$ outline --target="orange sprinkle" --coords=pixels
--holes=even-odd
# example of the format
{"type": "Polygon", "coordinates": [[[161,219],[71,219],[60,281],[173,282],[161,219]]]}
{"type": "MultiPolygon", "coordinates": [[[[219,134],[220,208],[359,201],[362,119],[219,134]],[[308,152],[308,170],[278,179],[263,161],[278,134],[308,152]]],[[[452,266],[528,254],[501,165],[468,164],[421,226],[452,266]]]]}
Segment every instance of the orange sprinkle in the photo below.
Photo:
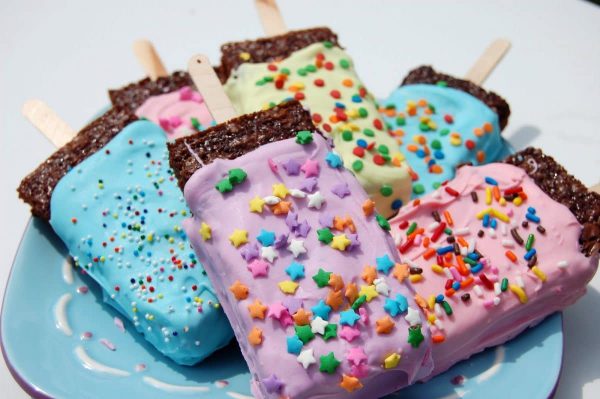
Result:
{"type": "Polygon", "coordinates": [[[366,215],[364,216],[369,216],[373,214],[375,208],[375,204],[373,200],[369,199],[366,199],[362,206],[363,212],[366,215]]]}
{"type": "Polygon", "coordinates": [[[253,327],[249,334],[248,335],[248,340],[251,345],[256,346],[261,344],[263,339],[262,335],[262,331],[261,329],[257,327],[253,327]]]}
{"type": "Polygon", "coordinates": [[[429,170],[431,174],[432,173],[439,174],[443,172],[443,168],[438,164],[433,164],[430,168],[429,170]]]}
{"type": "Polygon", "coordinates": [[[417,110],[418,109],[410,107],[412,108],[408,108],[407,113],[410,116],[415,116],[417,114],[417,110]]]}
{"type": "Polygon", "coordinates": [[[465,279],[460,283],[461,288],[465,288],[469,286],[474,282],[474,278],[473,277],[469,277],[465,279]]]}
{"type": "Polygon", "coordinates": [[[371,266],[365,266],[361,275],[361,278],[370,286],[377,277],[377,272],[375,267],[371,266]]]}
{"type": "Polygon", "coordinates": [[[409,175],[411,176],[411,180],[414,181],[418,180],[419,178],[418,174],[411,169],[409,169],[409,175]]]}
{"type": "Polygon", "coordinates": [[[432,341],[435,343],[441,343],[445,341],[445,337],[444,336],[440,334],[437,334],[432,336],[432,341]]]}
{"type": "Polygon", "coordinates": [[[415,294],[414,300],[417,305],[422,308],[425,309],[427,308],[427,302],[421,295],[417,294],[415,294]]]}
{"type": "MultiPolygon", "coordinates": [[[[353,81],[350,79],[344,79],[342,82],[342,84],[346,87],[352,87],[353,85],[353,81]]],[[[393,109],[389,109],[394,112],[393,113],[391,116],[393,116],[394,113],[395,115],[395,110],[393,109]]]]}
{"type": "Polygon", "coordinates": [[[454,255],[453,252],[449,252],[445,254],[444,255],[444,260],[450,262],[452,261],[454,255]]]}
{"type": "Polygon", "coordinates": [[[418,150],[418,146],[414,144],[408,144],[406,147],[407,150],[411,152],[416,152],[418,150]]]}
{"type": "Polygon", "coordinates": [[[527,200],[528,197],[527,196],[525,193],[525,192],[522,191],[518,193],[519,197],[523,200],[527,200]]]}
{"type": "Polygon", "coordinates": [[[456,291],[452,288],[449,289],[445,291],[445,296],[448,297],[452,297],[456,291]]]}
{"type": "Polygon", "coordinates": [[[458,255],[460,256],[456,256],[457,262],[458,264],[457,269],[461,275],[462,275],[466,276],[469,272],[464,263],[462,256],[458,255]]]}
{"type": "Polygon", "coordinates": [[[463,247],[468,247],[468,244],[464,238],[460,237],[458,237],[457,240],[459,244],[463,247]]]}
{"type": "Polygon", "coordinates": [[[428,260],[431,258],[436,254],[436,250],[432,248],[430,248],[423,254],[423,258],[426,260],[428,260]]]}
{"type": "Polygon", "coordinates": [[[415,238],[418,235],[422,235],[424,232],[424,228],[417,228],[415,231],[408,236],[407,235],[407,239],[415,238]]]}
{"type": "Polygon", "coordinates": [[[430,243],[430,239],[429,237],[425,237],[423,240],[423,246],[424,248],[428,248],[430,243]]]}
{"type": "Polygon", "coordinates": [[[417,104],[419,107],[423,107],[427,106],[427,101],[424,99],[420,99],[417,104]]]}
{"type": "Polygon", "coordinates": [[[453,226],[453,219],[449,211],[445,210],[443,214],[447,224],[449,225],[447,226],[453,226]]]}
{"type": "Polygon", "coordinates": [[[337,123],[339,121],[336,115],[334,114],[332,114],[331,116],[330,114],[329,121],[332,123],[337,123]]]}
{"type": "Polygon", "coordinates": [[[475,136],[480,137],[484,134],[482,133],[484,133],[482,128],[477,127],[475,128],[474,128],[473,132],[475,136]]]}
{"type": "Polygon", "coordinates": [[[489,122],[485,122],[483,126],[483,130],[487,133],[491,133],[493,130],[493,125],[489,122]]]}
{"type": "Polygon", "coordinates": [[[399,166],[398,167],[402,165],[402,161],[398,157],[394,157],[392,160],[392,164],[395,166],[399,166]]]}
{"type": "Polygon", "coordinates": [[[415,207],[420,205],[421,202],[420,199],[415,199],[413,202],[413,206],[415,207]]]}
{"type": "Polygon", "coordinates": [[[485,152],[484,152],[480,150],[480,151],[477,152],[477,160],[479,163],[483,163],[485,160],[485,152]]]}
{"type": "Polygon", "coordinates": [[[427,143],[427,139],[422,135],[417,135],[416,137],[415,135],[415,140],[418,144],[425,145],[427,143]]]}
{"type": "Polygon", "coordinates": [[[512,261],[514,263],[516,263],[517,259],[516,255],[511,251],[509,250],[508,249],[505,253],[506,257],[512,261]]]}
{"type": "Polygon", "coordinates": [[[493,196],[496,201],[500,201],[501,196],[500,191],[498,186],[493,186],[492,191],[493,196]]]}
{"type": "Polygon", "coordinates": [[[430,110],[432,109],[426,108],[425,108],[424,112],[426,115],[430,115],[434,113],[430,110]]]}

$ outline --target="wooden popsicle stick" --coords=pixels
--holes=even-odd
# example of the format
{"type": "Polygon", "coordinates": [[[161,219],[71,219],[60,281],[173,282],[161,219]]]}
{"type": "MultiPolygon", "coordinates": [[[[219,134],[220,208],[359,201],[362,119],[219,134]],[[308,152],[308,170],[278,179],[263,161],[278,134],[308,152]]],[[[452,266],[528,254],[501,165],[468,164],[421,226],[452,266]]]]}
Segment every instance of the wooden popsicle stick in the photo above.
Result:
{"type": "Polygon", "coordinates": [[[287,30],[283,19],[275,0],[255,0],[255,5],[264,30],[267,36],[274,36],[284,34],[287,30]]]}
{"type": "Polygon", "coordinates": [[[55,147],[60,148],[68,142],[78,133],[73,129],[64,121],[46,104],[42,100],[33,99],[25,102],[22,108],[22,113],[55,147]]]}
{"type": "Polygon", "coordinates": [[[481,85],[491,73],[511,47],[511,43],[506,39],[495,39],[488,47],[467,73],[465,77],[468,80],[478,85],[481,85]]]}
{"type": "Polygon", "coordinates": [[[152,44],[149,40],[143,39],[134,42],[133,48],[135,56],[147,75],[151,80],[155,80],[160,77],[165,77],[169,75],[160,57],[152,44]]]}
{"type": "Polygon", "coordinates": [[[192,57],[188,64],[188,70],[197,89],[202,95],[212,116],[217,123],[222,123],[238,115],[237,114],[223,88],[207,56],[199,54],[192,57]]]}

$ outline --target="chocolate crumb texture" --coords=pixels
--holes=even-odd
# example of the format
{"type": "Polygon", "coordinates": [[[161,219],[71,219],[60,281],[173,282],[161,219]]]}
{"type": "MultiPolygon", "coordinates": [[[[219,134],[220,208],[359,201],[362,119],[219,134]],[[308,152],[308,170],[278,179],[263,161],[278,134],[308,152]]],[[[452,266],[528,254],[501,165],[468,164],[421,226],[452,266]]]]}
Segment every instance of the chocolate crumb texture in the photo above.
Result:
{"type": "Polygon", "coordinates": [[[29,175],[22,180],[17,190],[20,198],[30,205],[32,214],[46,220],[50,220],[50,202],[53,190],[57,183],[68,171],[99,150],[106,144],[127,125],[137,119],[131,112],[126,109],[112,108],[86,126],[69,142],[55,152],[29,175]]]}
{"type": "Polygon", "coordinates": [[[182,190],[191,175],[202,166],[198,161],[197,156],[203,164],[209,164],[216,158],[229,159],[234,159],[259,147],[266,144],[295,137],[298,132],[304,130],[316,132],[309,112],[303,108],[299,102],[292,100],[267,110],[241,116],[198,133],[185,137],[180,138],[168,144],[170,162],[182,190]]]}
{"type": "Polygon", "coordinates": [[[494,92],[488,91],[477,85],[467,80],[456,78],[452,76],[435,71],[431,66],[421,66],[411,70],[401,83],[401,86],[412,84],[437,84],[441,82],[448,86],[468,93],[482,101],[498,115],[501,130],[507,125],[510,114],[510,107],[506,100],[494,92]]]}
{"type": "Polygon", "coordinates": [[[600,250],[600,194],[591,191],[581,182],[569,173],[557,162],[551,157],[546,155],[539,149],[529,147],[508,157],[505,162],[523,168],[542,190],[554,200],[568,207],[582,226],[582,232],[579,241],[581,252],[588,256],[597,256],[600,250]]]}

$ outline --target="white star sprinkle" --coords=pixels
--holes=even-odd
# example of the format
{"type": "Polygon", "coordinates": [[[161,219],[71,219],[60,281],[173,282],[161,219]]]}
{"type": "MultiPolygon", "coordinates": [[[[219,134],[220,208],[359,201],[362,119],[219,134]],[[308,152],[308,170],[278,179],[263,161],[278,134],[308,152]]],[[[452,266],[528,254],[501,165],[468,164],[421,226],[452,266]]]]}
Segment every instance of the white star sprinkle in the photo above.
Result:
{"type": "Polygon", "coordinates": [[[314,357],[314,350],[312,349],[306,349],[301,352],[297,357],[298,362],[302,364],[305,369],[306,369],[312,364],[316,363],[316,359],[314,357]]]}
{"type": "Polygon", "coordinates": [[[408,311],[406,317],[405,315],[405,320],[412,326],[416,325],[421,324],[421,319],[419,311],[412,308],[413,307],[408,307],[408,311]]]}
{"type": "Polygon", "coordinates": [[[312,320],[310,324],[311,326],[311,330],[313,333],[317,333],[323,335],[324,335],[325,331],[325,328],[328,324],[329,323],[320,317],[318,315],[316,318],[312,320]]]}
{"type": "Polygon", "coordinates": [[[291,196],[295,198],[304,198],[308,195],[306,193],[301,190],[297,189],[290,189],[289,191],[291,196]]]}
{"type": "Polygon", "coordinates": [[[383,278],[378,278],[373,281],[375,285],[375,288],[378,293],[383,295],[385,296],[389,296],[390,290],[390,289],[388,285],[383,278]]]}
{"type": "Polygon", "coordinates": [[[325,201],[325,199],[322,194],[318,191],[313,194],[309,194],[308,197],[308,207],[311,208],[320,209],[325,201]]]}
{"type": "Polygon", "coordinates": [[[261,256],[262,258],[268,260],[271,264],[278,256],[278,255],[274,248],[275,247],[269,246],[271,247],[262,247],[261,250],[261,256]]]}
{"type": "Polygon", "coordinates": [[[306,248],[304,246],[304,241],[302,240],[292,239],[290,243],[287,248],[293,254],[294,258],[296,258],[303,254],[307,252],[306,248]]]}

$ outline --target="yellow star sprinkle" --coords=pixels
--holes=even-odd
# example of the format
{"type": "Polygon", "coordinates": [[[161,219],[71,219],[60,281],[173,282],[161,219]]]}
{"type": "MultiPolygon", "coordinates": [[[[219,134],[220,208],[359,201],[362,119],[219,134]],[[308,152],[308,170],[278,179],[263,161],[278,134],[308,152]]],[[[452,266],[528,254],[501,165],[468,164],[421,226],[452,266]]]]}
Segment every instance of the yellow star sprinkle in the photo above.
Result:
{"type": "Polygon", "coordinates": [[[229,236],[229,239],[233,246],[238,247],[248,242],[248,232],[245,230],[235,229],[233,233],[229,236]]]}
{"type": "Polygon", "coordinates": [[[273,191],[273,195],[278,197],[282,199],[285,199],[288,194],[289,196],[289,191],[285,185],[286,184],[280,183],[278,184],[274,184],[272,187],[273,191]]]}
{"type": "Polygon", "coordinates": [[[203,239],[203,241],[206,241],[212,238],[212,232],[211,228],[207,223],[203,222],[202,221],[201,227],[199,231],[203,239]]]}
{"type": "Polygon", "coordinates": [[[401,357],[398,353],[394,353],[385,358],[384,363],[384,367],[385,369],[389,369],[397,367],[401,358],[401,357]]]}
{"type": "Polygon", "coordinates": [[[340,235],[334,236],[331,243],[330,244],[331,247],[340,251],[344,251],[345,250],[347,246],[351,244],[351,242],[344,233],[340,235]]]}
{"type": "Polygon", "coordinates": [[[293,295],[297,289],[299,285],[298,283],[288,280],[286,281],[282,281],[278,283],[280,290],[284,293],[289,295],[293,295]]]}
{"type": "Polygon", "coordinates": [[[369,302],[373,299],[379,295],[374,285],[362,285],[360,290],[359,293],[359,297],[365,295],[366,297],[367,302],[369,302]]]}
{"type": "Polygon", "coordinates": [[[261,197],[255,196],[249,203],[251,212],[262,213],[265,202],[261,197]]]}

